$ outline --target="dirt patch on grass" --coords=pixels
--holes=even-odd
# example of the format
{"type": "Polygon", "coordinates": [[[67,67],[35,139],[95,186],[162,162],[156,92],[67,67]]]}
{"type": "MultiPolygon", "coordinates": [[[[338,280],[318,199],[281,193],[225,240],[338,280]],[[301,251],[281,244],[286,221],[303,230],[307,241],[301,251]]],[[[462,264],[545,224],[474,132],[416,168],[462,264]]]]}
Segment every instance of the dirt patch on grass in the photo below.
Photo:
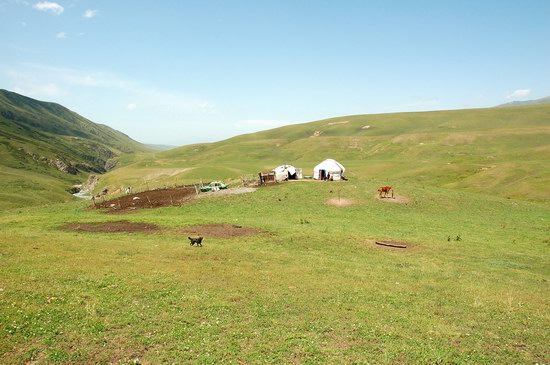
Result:
{"type": "Polygon", "coordinates": [[[394,194],[394,197],[381,197],[377,194],[376,193],[375,197],[377,200],[390,203],[403,204],[407,204],[411,202],[411,199],[407,197],[396,194],[394,194]]]}
{"type": "Polygon", "coordinates": [[[95,206],[96,209],[107,209],[111,212],[126,212],[138,209],[163,207],[168,206],[178,206],[190,200],[196,195],[196,191],[194,187],[185,186],[176,188],[154,190],[121,196],[119,197],[104,201],[96,199],[95,206]]]}
{"type": "Polygon", "coordinates": [[[346,198],[331,198],[327,200],[327,204],[340,207],[345,207],[350,206],[355,204],[354,200],[346,198]]]}
{"type": "Polygon", "coordinates": [[[132,194],[126,195],[104,201],[100,199],[96,199],[94,208],[99,209],[106,209],[106,213],[126,213],[141,209],[175,206],[181,206],[196,198],[202,198],[216,196],[231,195],[257,191],[255,188],[231,188],[213,192],[196,194],[196,190],[194,186],[182,186],[182,187],[153,190],[132,194]]]}
{"type": "Polygon", "coordinates": [[[263,230],[255,228],[245,227],[239,225],[233,224],[208,224],[204,225],[199,225],[186,227],[180,230],[179,232],[185,235],[201,236],[205,237],[228,238],[243,236],[258,235],[256,234],[266,233],[263,230]]]}
{"type": "Polygon", "coordinates": [[[87,232],[126,233],[140,232],[151,233],[160,231],[160,227],[154,224],[123,221],[118,221],[114,222],[104,222],[82,223],[68,223],[60,227],[65,230],[81,232],[87,232]]]}
{"type": "MultiPolygon", "coordinates": [[[[157,233],[161,232],[168,233],[174,233],[173,229],[162,230],[158,225],[142,222],[116,221],[112,222],[73,223],[68,223],[59,227],[63,230],[81,232],[110,233],[132,233],[136,232],[149,233],[157,233]]],[[[176,233],[192,236],[197,236],[223,238],[230,238],[242,236],[247,236],[260,234],[267,232],[260,229],[248,227],[244,227],[236,224],[209,224],[205,225],[199,225],[186,227],[181,229],[177,229],[176,233]]]]}

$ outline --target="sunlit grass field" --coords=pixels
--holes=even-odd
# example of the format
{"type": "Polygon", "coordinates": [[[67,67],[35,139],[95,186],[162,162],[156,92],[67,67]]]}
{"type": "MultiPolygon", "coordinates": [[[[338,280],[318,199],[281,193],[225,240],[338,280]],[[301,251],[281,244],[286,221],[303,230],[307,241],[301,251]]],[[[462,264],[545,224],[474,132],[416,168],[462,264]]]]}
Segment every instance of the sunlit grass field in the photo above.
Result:
{"type": "Polygon", "coordinates": [[[550,364],[550,290],[550,206],[491,195],[432,187],[407,179],[393,179],[396,192],[411,199],[407,205],[376,200],[376,189],[384,180],[352,178],[349,182],[300,182],[280,184],[247,194],[199,199],[182,206],[115,216],[88,209],[85,201],[0,212],[0,363],[123,364],[519,364],[550,364]],[[266,230],[264,234],[228,239],[205,237],[203,248],[191,247],[178,229],[192,224],[229,223],[266,230]],[[83,233],[60,230],[66,222],[99,222],[119,220],[154,223],[164,228],[160,233],[83,233]],[[383,239],[407,242],[407,250],[378,247],[373,241],[383,239]],[[328,198],[352,198],[354,205],[340,208],[326,204],[328,198]]]}
{"type": "Polygon", "coordinates": [[[550,107],[544,105],[512,108],[347,116],[239,136],[220,142],[187,146],[167,151],[124,154],[118,159],[117,168],[101,176],[95,192],[107,188],[113,193],[132,185],[134,191],[220,179],[236,187],[243,177],[290,162],[311,176],[314,165],[326,158],[335,158],[347,167],[348,182],[321,182],[305,181],[279,184],[246,194],[198,199],[181,206],[114,215],[89,209],[89,202],[54,203],[71,198],[65,190],[78,179],[41,174],[38,167],[13,160],[0,169],[0,321],[0,364],[471,364],[550,364],[550,252],[550,164],[550,107]],[[204,247],[190,247],[182,227],[212,223],[227,223],[262,229],[263,234],[227,239],[205,236],[204,247]],[[120,221],[155,223],[163,229],[156,233],[85,233],[60,229],[66,223],[120,221]],[[375,199],[378,186],[392,184],[397,194],[410,200],[406,205],[375,199]],[[407,243],[407,249],[384,248],[375,244],[378,239],[407,243]],[[328,199],[350,199],[354,204],[340,207],[327,204],[328,199]]]}

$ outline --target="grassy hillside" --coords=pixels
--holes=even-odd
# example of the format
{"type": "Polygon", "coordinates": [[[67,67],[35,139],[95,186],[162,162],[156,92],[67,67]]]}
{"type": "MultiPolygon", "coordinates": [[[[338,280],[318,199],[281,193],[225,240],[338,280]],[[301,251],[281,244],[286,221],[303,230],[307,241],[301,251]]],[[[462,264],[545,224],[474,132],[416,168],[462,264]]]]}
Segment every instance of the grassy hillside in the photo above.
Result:
{"type": "Polygon", "coordinates": [[[181,207],[142,210],[128,215],[110,215],[87,209],[84,202],[0,213],[0,363],[79,364],[432,364],[549,364],[550,318],[549,278],[550,206],[454,190],[424,187],[410,182],[400,185],[400,193],[411,198],[409,205],[377,201],[372,194],[379,181],[350,181],[329,183],[305,182],[282,184],[247,194],[199,199],[181,207]],[[202,248],[190,247],[182,227],[210,223],[227,223],[262,229],[267,233],[226,239],[205,235],[202,248]],[[157,233],[75,232],[59,228],[66,223],[110,222],[123,220],[161,226],[157,233]],[[382,248],[373,243],[378,239],[398,240],[409,244],[405,250],[382,248]],[[326,203],[337,195],[354,201],[354,205],[339,208],[326,203]]]}
{"type": "Polygon", "coordinates": [[[0,93],[0,186],[3,196],[3,208],[70,199],[64,191],[69,185],[84,180],[89,171],[103,172],[113,160],[119,168],[103,176],[97,189],[110,187],[113,192],[128,184],[139,190],[167,185],[217,179],[230,180],[271,168],[285,162],[304,168],[304,175],[311,175],[314,164],[326,158],[336,158],[348,168],[347,175],[353,179],[366,180],[379,179],[395,186],[410,181],[427,185],[494,194],[505,197],[543,202],[550,202],[550,165],[550,104],[542,104],[501,108],[347,116],[290,126],[239,136],[215,143],[190,145],[163,151],[145,152],[146,147],[107,127],[95,124],[56,104],[41,102],[4,91],[0,93]],[[79,171],[74,175],[59,171],[57,159],[79,171]],[[25,194],[30,189],[38,193],[25,194]]]}
{"type": "Polygon", "coordinates": [[[39,101],[4,90],[0,90],[0,189],[2,197],[0,208],[11,207],[70,199],[65,191],[70,185],[83,180],[90,173],[103,173],[116,165],[118,157],[122,154],[146,151],[146,147],[115,130],[103,125],[96,124],[58,104],[39,101]]]}
{"type": "MultiPolygon", "coordinates": [[[[330,156],[339,160],[348,168],[349,182],[302,181],[276,185],[241,195],[210,194],[180,206],[138,210],[124,216],[88,209],[89,201],[0,211],[0,363],[89,364],[155,364],[160,363],[239,364],[550,364],[549,340],[550,212],[549,198],[550,166],[550,106],[526,106],[509,108],[356,116],[342,117],[245,135],[211,144],[191,145],[163,152],[121,154],[118,168],[103,175],[98,188],[131,184],[135,189],[208,179],[228,179],[274,167],[282,162],[294,163],[310,174],[315,163],[330,156]],[[183,229],[191,225],[220,224],[263,230],[261,234],[237,237],[204,234],[203,248],[190,247],[183,229]],[[160,229],[149,233],[101,231],[85,232],[63,228],[68,223],[77,228],[87,223],[108,224],[123,220],[160,229]],[[376,187],[390,182],[402,199],[376,200],[376,187]],[[407,243],[407,249],[384,248],[375,244],[378,239],[407,243]],[[345,198],[349,206],[332,205],[345,198]]],[[[19,184],[44,178],[44,185],[65,181],[38,171],[10,167],[2,169],[2,181],[12,181],[6,199],[34,199],[19,184]]]]}
{"type": "Polygon", "coordinates": [[[397,185],[403,181],[411,181],[433,186],[457,188],[474,192],[481,192],[519,199],[550,202],[550,163],[550,104],[517,107],[427,112],[348,116],[289,126],[236,137],[215,143],[191,145],[149,155],[106,175],[103,184],[110,185],[159,186],[176,182],[192,182],[201,179],[229,179],[271,168],[285,162],[304,168],[305,175],[311,175],[314,165],[325,158],[335,158],[347,167],[349,178],[362,180],[379,179],[397,185]]]}

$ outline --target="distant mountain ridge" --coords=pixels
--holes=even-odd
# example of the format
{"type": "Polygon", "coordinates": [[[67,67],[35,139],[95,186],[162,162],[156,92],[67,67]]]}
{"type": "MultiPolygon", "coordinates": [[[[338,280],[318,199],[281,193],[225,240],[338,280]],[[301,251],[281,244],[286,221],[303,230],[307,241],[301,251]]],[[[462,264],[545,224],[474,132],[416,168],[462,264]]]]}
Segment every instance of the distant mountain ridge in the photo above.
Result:
{"type": "Polygon", "coordinates": [[[538,99],[522,101],[515,101],[499,105],[496,107],[509,107],[522,106],[529,105],[546,104],[550,104],[550,96],[549,96],[538,99]]]}
{"type": "Polygon", "coordinates": [[[84,180],[89,173],[103,173],[115,167],[120,156],[150,150],[148,147],[132,139],[126,135],[105,125],[97,124],[58,104],[36,100],[10,91],[0,89],[0,188],[8,192],[25,185],[29,191],[42,190],[50,183],[57,187],[52,190],[64,194],[58,187],[68,188],[70,184],[84,180]]]}

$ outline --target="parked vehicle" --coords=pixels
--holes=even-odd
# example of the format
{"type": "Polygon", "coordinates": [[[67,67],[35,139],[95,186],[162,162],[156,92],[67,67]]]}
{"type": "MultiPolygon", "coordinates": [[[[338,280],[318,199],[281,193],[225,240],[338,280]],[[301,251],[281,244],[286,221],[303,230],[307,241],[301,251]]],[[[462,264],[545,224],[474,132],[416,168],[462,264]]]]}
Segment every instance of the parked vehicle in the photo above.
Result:
{"type": "Polygon", "coordinates": [[[218,191],[218,190],[227,189],[227,185],[222,182],[218,181],[213,181],[215,182],[212,182],[207,185],[205,185],[202,187],[200,189],[201,192],[218,191]]]}

